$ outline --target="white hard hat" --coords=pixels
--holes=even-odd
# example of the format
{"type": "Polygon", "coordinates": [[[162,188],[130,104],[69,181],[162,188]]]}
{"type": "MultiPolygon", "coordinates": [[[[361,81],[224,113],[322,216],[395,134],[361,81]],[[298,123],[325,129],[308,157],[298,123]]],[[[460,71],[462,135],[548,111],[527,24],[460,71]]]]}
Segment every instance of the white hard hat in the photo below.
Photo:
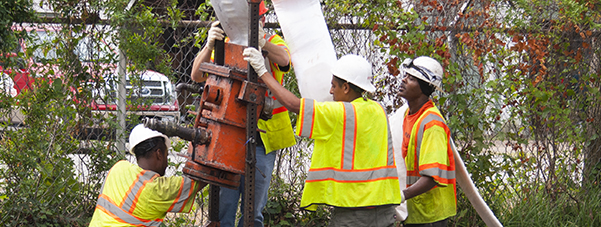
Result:
{"type": "Polygon", "coordinates": [[[339,58],[332,68],[331,73],[335,76],[359,87],[366,91],[370,92],[374,92],[376,88],[371,84],[370,80],[372,77],[372,67],[370,63],[364,58],[360,56],[356,55],[346,55],[339,58]]]}
{"type": "Polygon", "coordinates": [[[135,155],[133,150],[135,146],[144,141],[151,138],[160,136],[164,138],[167,149],[170,148],[171,144],[171,140],[165,135],[157,131],[150,129],[146,127],[142,124],[137,124],[132,130],[129,137],[129,152],[133,155],[135,155]]]}
{"type": "Polygon", "coordinates": [[[430,57],[425,56],[421,56],[414,59],[405,59],[401,65],[402,72],[411,74],[413,76],[434,86],[437,90],[442,91],[441,84],[442,86],[442,79],[444,74],[443,69],[440,63],[436,60],[430,57]]]}

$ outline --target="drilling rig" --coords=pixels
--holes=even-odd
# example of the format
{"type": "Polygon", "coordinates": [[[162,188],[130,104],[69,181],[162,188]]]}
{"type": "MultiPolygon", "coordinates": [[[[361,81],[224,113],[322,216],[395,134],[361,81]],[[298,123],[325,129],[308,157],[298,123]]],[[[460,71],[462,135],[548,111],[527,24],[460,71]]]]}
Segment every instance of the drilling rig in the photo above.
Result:
{"type": "MultiPolygon", "coordinates": [[[[167,123],[145,118],[144,123],[146,127],[156,130],[170,137],[177,136],[190,142],[187,152],[184,156],[187,160],[183,169],[183,173],[192,179],[206,182],[210,184],[209,199],[209,222],[207,226],[219,226],[218,214],[219,194],[219,187],[237,188],[241,183],[245,185],[244,204],[245,208],[244,217],[244,226],[253,226],[254,216],[254,190],[256,141],[262,138],[257,138],[257,123],[259,119],[269,119],[273,110],[273,100],[266,98],[267,87],[263,83],[258,81],[258,76],[249,64],[243,60],[242,54],[245,46],[229,43],[217,40],[215,44],[214,63],[202,63],[199,70],[208,75],[204,88],[195,90],[202,93],[193,128],[179,126],[175,122],[167,123]],[[240,183],[241,175],[245,176],[245,181],[240,183]]],[[[248,13],[249,17],[248,46],[258,48],[258,41],[259,5],[262,0],[248,0],[249,8],[248,13]]]]}

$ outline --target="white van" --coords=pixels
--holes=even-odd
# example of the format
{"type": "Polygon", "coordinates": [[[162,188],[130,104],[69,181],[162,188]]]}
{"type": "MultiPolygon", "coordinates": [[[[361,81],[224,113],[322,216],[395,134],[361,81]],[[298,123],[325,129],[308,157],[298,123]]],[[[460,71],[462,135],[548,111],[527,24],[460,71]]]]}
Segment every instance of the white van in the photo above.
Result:
{"type": "MultiPolygon", "coordinates": [[[[116,59],[116,44],[109,37],[105,40],[92,40],[91,36],[80,39],[74,51],[83,65],[89,69],[94,68],[104,75],[94,75],[95,78],[103,77],[103,84],[96,85],[89,81],[87,88],[92,88],[92,100],[80,100],[80,103],[88,103],[92,109],[92,114],[96,116],[92,127],[83,130],[95,129],[102,130],[107,126],[106,121],[111,114],[116,116],[117,112],[116,98],[117,88],[116,80],[117,66],[116,62],[106,61],[102,64],[93,60],[100,58],[105,59],[116,59]]],[[[132,77],[134,82],[130,83],[129,74],[126,79],[127,101],[135,105],[127,105],[127,118],[136,117],[141,118],[145,117],[156,118],[161,120],[178,122],[180,117],[179,107],[174,86],[166,75],[150,70],[145,70],[132,77]]],[[[37,76],[60,77],[64,76],[56,65],[45,64],[54,61],[60,57],[54,49],[33,49],[43,45],[47,48],[51,44],[62,26],[55,24],[26,24],[21,27],[14,26],[13,30],[27,30],[34,38],[29,42],[21,42],[20,51],[25,53],[28,47],[32,48],[32,56],[27,61],[27,67],[37,76]]]]}
{"type": "MultiPolygon", "coordinates": [[[[130,75],[126,75],[126,87],[127,100],[137,105],[127,105],[127,115],[136,115],[140,119],[145,117],[154,118],[164,121],[169,121],[178,122],[180,115],[176,92],[174,86],[166,75],[156,72],[147,70],[140,73],[138,82],[130,80],[130,75]]],[[[106,119],[109,114],[116,114],[117,106],[117,79],[114,75],[110,75],[105,78],[105,84],[92,92],[94,99],[92,103],[92,110],[94,114],[99,114],[105,116],[99,119],[106,119]]]]}

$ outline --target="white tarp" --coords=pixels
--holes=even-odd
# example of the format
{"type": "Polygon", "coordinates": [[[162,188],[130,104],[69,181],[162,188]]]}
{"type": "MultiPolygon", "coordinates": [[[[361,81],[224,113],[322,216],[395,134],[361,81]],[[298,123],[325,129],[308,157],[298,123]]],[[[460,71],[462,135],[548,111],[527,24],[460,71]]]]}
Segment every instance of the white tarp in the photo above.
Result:
{"type": "Polygon", "coordinates": [[[231,43],[244,46],[247,46],[248,42],[249,25],[248,10],[248,2],[244,0],[211,0],[214,10],[221,25],[224,31],[229,38],[231,43]]]}
{"type": "Polygon", "coordinates": [[[329,93],[332,76],[330,69],[337,59],[336,54],[321,8],[319,0],[273,0],[274,7],[286,41],[289,47],[300,93],[303,98],[308,98],[320,101],[331,101],[332,97],[329,93]]]}

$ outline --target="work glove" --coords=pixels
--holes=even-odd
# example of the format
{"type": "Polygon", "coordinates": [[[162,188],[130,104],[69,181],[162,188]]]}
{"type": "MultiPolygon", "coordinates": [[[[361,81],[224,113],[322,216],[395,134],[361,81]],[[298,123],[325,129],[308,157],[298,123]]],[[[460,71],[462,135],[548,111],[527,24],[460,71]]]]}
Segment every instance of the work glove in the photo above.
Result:
{"type": "Polygon", "coordinates": [[[244,49],[243,56],[244,56],[244,60],[250,63],[250,64],[258,75],[260,77],[267,72],[268,72],[265,66],[265,61],[260,51],[252,47],[247,47],[249,48],[244,49]]]}
{"type": "Polygon", "coordinates": [[[211,24],[211,27],[208,33],[208,37],[207,39],[206,46],[212,50],[214,48],[215,40],[223,40],[223,39],[225,36],[224,31],[220,28],[217,26],[221,23],[218,21],[216,21],[211,24]]]}
{"type": "Polygon", "coordinates": [[[259,44],[259,49],[262,50],[266,42],[265,36],[266,36],[265,32],[263,28],[263,26],[261,22],[259,22],[259,28],[258,32],[259,34],[259,40],[258,38],[259,44]]]}

